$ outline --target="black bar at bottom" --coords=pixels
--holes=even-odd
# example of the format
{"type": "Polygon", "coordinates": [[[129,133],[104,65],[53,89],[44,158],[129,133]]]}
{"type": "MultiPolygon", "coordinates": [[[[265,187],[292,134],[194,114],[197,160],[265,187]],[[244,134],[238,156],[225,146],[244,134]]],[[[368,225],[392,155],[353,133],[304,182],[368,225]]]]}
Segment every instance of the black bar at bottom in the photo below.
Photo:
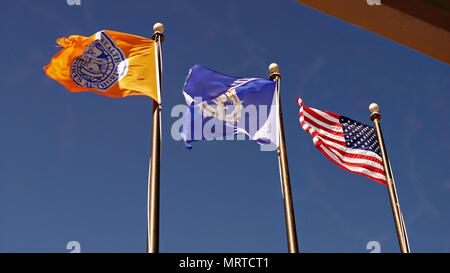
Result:
{"type": "Polygon", "coordinates": [[[388,265],[399,264],[402,268],[415,267],[419,264],[432,264],[438,267],[440,261],[444,267],[450,257],[450,254],[356,254],[269,254],[188,254],[89,254],[83,253],[81,254],[0,254],[0,262],[4,268],[14,268],[15,272],[27,267],[35,271],[39,269],[48,270],[55,269],[59,272],[69,271],[88,272],[99,269],[102,273],[110,269],[114,272],[224,272],[320,272],[331,269],[334,273],[337,269],[355,269],[363,273],[366,269],[383,271],[388,265]]]}

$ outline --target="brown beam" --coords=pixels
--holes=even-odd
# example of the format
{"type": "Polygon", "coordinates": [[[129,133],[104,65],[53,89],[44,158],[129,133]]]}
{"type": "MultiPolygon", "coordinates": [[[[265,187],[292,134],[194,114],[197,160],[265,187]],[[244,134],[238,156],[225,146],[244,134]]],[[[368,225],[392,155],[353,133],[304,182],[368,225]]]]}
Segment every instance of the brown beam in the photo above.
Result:
{"type": "Polygon", "coordinates": [[[380,0],[381,5],[368,5],[366,0],[297,0],[301,3],[327,14],[338,18],[395,41],[410,48],[417,50],[444,62],[450,64],[450,6],[447,1],[431,0],[380,0]]]}

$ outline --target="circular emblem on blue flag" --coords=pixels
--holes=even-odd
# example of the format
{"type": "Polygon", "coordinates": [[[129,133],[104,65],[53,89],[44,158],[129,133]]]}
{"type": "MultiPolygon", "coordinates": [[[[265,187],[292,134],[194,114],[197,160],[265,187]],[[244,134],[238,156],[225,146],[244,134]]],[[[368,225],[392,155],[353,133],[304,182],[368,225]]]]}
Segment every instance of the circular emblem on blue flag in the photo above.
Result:
{"type": "Polygon", "coordinates": [[[118,81],[127,73],[128,67],[128,63],[122,51],[118,48],[110,37],[103,31],[97,33],[94,41],[87,46],[82,55],[74,59],[71,66],[71,76],[73,81],[80,86],[88,88],[94,88],[100,91],[106,91],[118,81]]]}
{"type": "Polygon", "coordinates": [[[199,105],[205,117],[214,117],[220,120],[233,124],[239,121],[242,115],[243,105],[237,94],[235,89],[231,89],[212,101],[213,103],[209,105],[208,101],[203,102],[199,105]]]}

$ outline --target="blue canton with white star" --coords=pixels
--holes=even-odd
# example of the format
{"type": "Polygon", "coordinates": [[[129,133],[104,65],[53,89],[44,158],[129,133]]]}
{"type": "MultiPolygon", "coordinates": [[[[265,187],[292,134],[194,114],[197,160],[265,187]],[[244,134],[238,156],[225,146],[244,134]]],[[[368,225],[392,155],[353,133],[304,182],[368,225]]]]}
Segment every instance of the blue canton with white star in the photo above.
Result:
{"type": "Polygon", "coordinates": [[[354,149],[359,149],[371,151],[381,156],[381,151],[377,139],[375,128],[361,123],[351,119],[344,116],[340,116],[339,120],[342,125],[345,139],[346,147],[354,149]]]}

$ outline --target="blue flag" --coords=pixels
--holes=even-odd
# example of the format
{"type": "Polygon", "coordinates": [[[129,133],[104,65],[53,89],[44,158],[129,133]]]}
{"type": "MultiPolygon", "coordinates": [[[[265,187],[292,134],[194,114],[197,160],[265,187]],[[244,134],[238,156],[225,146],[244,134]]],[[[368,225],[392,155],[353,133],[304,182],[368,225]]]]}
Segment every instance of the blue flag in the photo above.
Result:
{"type": "Polygon", "coordinates": [[[185,83],[183,91],[189,110],[184,114],[180,133],[188,148],[191,148],[191,143],[200,140],[234,140],[235,136],[239,140],[245,139],[245,135],[263,145],[262,150],[275,150],[278,145],[278,131],[276,126],[277,110],[276,85],[274,81],[256,78],[240,78],[228,76],[195,64],[190,70],[185,83]]]}

